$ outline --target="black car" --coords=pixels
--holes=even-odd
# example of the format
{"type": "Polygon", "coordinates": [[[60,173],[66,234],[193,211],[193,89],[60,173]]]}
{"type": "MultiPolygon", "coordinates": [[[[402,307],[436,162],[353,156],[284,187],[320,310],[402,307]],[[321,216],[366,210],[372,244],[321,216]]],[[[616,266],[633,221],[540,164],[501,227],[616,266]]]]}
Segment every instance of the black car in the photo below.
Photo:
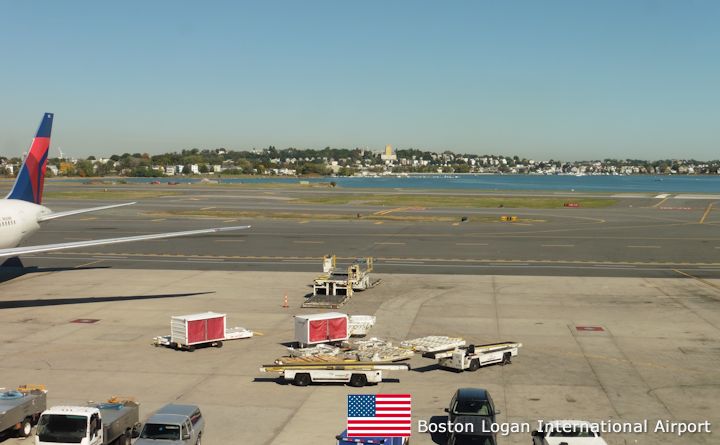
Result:
{"type": "Polygon", "coordinates": [[[448,414],[448,420],[453,423],[457,422],[459,417],[481,417],[485,423],[494,424],[496,421],[496,414],[500,413],[496,410],[492,398],[487,390],[479,388],[459,388],[453,396],[450,402],[449,408],[445,410],[448,414]]]}

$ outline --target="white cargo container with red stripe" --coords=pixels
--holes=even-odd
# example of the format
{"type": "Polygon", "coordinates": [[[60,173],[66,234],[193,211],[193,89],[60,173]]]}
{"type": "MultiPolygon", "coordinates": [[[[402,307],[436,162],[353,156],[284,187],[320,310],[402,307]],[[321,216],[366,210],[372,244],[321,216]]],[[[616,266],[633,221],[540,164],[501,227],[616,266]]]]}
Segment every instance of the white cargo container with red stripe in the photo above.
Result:
{"type": "Polygon", "coordinates": [[[171,317],[171,345],[175,347],[188,348],[201,344],[210,343],[215,343],[216,346],[221,346],[226,336],[226,314],[210,312],[192,314],[171,317]]]}
{"type": "Polygon", "coordinates": [[[301,347],[314,344],[343,341],[349,339],[348,318],[346,314],[334,312],[328,312],[328,313],[301,315],[295,315],[295,339],[301,347]]]}

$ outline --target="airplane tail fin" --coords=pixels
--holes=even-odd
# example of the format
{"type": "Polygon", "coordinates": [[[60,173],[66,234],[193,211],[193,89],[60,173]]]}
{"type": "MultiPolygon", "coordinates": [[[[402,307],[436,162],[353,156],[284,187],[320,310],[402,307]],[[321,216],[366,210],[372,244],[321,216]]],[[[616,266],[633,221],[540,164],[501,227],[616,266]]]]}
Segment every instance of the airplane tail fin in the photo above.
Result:
{"type": "Polygon", "coordinates": [[[45,113],[22,166],[11,191],[5,199],[14,199],[26,201],[37,204],[41,204],[46,168],[48,157],[53,116],[53,113],[45,113]]]}

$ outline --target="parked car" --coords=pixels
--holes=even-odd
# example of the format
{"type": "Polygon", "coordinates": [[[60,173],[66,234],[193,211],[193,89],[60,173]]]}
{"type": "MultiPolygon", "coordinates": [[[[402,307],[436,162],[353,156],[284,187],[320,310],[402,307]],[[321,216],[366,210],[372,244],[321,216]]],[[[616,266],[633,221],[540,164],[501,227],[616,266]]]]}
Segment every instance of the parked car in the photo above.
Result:
{"type": "Polygon", "coordinates": [[[453,423],[457,422],[456,418],[461,417],[482,417],[485,422],[496,423],[496,414],[501,413],[495,409],[494,403],[488,391],[481,388],[459,388],[451,399],[449,407],[445,410],[448,414],[448,420],[453,423]]]}
{"type": "Polygon", "coordinates": [[[196,405],[188,405],[168,404],[153,414],[146,422],[135,445],[159,445],[166,443],[189,445],[200,445],[205,423],[200,410],[196,405]]]}
{"type": "Polygon", "coordinates": [[[574,420],[558,420],[544,423],[542,430],[536,430],[532,432],[533,445],[558,445],[562,444],[569,445],[607,445],[606,441],[601,437],[599,432],[593,430],[590,423],[586,421],[574,420]]]}

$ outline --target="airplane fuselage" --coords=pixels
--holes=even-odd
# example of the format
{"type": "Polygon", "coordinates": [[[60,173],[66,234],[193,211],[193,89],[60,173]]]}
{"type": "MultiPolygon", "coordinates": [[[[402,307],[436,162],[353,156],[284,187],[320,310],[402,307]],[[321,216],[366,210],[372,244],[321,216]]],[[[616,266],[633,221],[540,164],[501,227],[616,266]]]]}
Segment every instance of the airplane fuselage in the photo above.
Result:
{"type": "Polygon", "coordinates": [[[47,207],[24,201],[12,199],[0,200],[0,248],[10,248],[18,246],[21,242],[39,230],[40,226],[37,219],[41,216],[52,213],[47,207]]]}

